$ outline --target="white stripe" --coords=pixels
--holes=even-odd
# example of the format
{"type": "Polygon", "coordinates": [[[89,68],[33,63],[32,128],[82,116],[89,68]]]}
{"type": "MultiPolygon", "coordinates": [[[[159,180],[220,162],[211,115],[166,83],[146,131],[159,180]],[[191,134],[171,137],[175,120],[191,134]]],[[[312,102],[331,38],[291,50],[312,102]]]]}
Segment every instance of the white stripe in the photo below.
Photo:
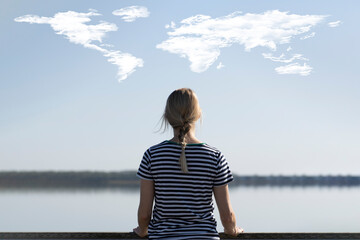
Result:
{"type": "Polygon", "coordinates": [[[155,185],[155,203],[153,217],[149,226],[149,239],[154,239],[164,237],[168,239],[219,239],[216,230],[216,222],[214,218],[213,211],[214,207],[212,189],[214,186],[232,180],[232,176],[225,158],[220,151],[213,147],[206,144],[200,145],[188,145],[185,149],[185,154],[187,159],[189,174],[183,173],[179,165],[179,158],[182,146],[165,141],[147,149],[140,164],[138,172],[138,177],[144,177],[153,178],[155,185]],[[198,230],[203,228],[203,232],[198,230]]]}

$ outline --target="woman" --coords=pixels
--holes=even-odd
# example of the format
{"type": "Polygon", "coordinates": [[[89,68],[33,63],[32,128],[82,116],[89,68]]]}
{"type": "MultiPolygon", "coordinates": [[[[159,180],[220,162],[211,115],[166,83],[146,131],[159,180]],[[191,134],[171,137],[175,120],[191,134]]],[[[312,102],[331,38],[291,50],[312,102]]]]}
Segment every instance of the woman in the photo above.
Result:
{"type": "Polygon", "coordinates": [[[135,233],[142,237],[149,235],[149,239],[220,239],[216,228],[216,221],[213,215],[213,207],[212,194],[214,194],[225,233],[234,236],[244,231],[236,225],[235,216],[231,206],[227,184],[234,180],[225,158],[219,150],[195,138],[195,122],[201,117],[201,110],[195,93],[191,89],[183,88],[174,91],[168,98],[163,118],[165,129],[169,123],[173,127],[174,138],[162,142],[147,149],[144,154],[136,176],[141,177],[140,198],[138,213],[138,227],[134,229],[135,233]],[[155,197],[155,204],[152,212],[153,201],[155,197]]]}

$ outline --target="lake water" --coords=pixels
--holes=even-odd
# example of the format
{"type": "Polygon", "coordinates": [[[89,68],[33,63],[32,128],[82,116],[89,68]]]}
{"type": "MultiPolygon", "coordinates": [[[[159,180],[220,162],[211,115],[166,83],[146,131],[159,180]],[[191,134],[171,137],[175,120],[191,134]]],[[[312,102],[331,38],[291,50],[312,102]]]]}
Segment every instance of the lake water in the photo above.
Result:
{"type": "MultiPolygon", "coordinates": [[[[14,231],[67,232],[82,232],[86,231],[112,232],[131,231],[137,224],[136,215],[139,199],[137,190],[130,191],[122,190],[96,190],[50,191],[0,190],[0,232],[14,231]]],[[[272,188],[268,187],[250,188],[239,187],[230,189],[230,196],[238,224],[248,232],[360,232],[360,187],[346,188],[320,188],[316,187],[306,188],[272,188]]],[[[215,216],[218,221],[218,230],[222,232],[222,228],[217,210],[215,208],[215,216]]]]}

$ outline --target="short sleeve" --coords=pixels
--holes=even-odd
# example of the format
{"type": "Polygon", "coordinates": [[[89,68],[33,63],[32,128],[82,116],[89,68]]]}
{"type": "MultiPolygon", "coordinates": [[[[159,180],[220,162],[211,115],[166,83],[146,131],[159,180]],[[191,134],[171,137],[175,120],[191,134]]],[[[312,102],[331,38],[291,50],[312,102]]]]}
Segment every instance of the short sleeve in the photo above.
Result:
{"type": "Polygon", "coordinates": [[[214,181],[214,186],[219,186],[224,185],[232,181],[233,181],[233,176],[229,167],[226,159],[222,153],[220,151],[218,158],[217,168],[217,172],[214,181]]]}
{"type": "Polygon", "coordinates": [[[142,179],[149,180],[153,180],[153,177],[150,170],[150,158],[151,160],[150,150],[148,149],[144,154],[137,172],[136,176],[142,179]]]}

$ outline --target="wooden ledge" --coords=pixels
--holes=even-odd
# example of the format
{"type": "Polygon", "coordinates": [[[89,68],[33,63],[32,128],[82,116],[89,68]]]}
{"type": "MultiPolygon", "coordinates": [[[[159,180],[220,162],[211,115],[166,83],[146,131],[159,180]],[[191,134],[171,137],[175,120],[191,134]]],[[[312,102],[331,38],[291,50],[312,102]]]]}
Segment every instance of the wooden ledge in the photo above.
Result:
{"type": "MultiPolygon", "coordinates": [[[[76,239],[147,239],[145,238],[140,238],[135,234],[131,232],[0,232],[0,240],[23,239],[67,239],[71,240],[76,239]]],[[[321,240],[330,239],[360,239],[360,233],[245,233],[241,234],[237,237],[232,237],[220,232],[220,238],[224,240],[229,239],[323,239],[321,240]]]]}

